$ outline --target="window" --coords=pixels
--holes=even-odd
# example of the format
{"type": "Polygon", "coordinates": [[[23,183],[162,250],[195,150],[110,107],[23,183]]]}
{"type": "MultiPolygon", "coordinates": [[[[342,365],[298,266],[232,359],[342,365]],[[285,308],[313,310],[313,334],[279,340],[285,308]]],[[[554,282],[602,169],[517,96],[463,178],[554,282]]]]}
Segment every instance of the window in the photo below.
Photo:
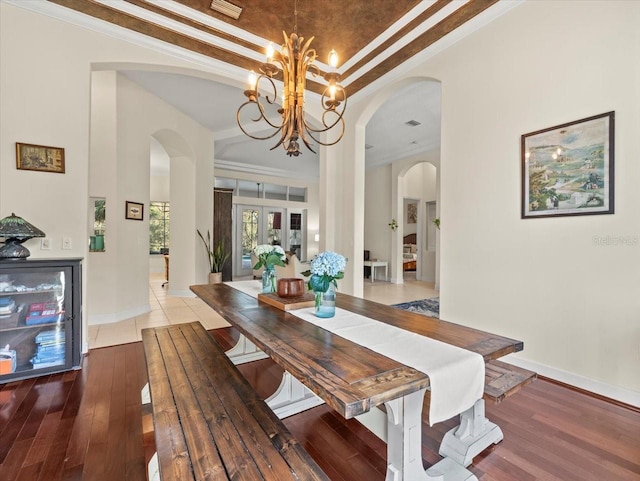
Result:
{"type": "Polygon", "coordinates": [[[150,254],[168,254],[170,237],[169,233],[170,223],[170,210],[168,202],[151,202],[149,212],[150,254]]]}

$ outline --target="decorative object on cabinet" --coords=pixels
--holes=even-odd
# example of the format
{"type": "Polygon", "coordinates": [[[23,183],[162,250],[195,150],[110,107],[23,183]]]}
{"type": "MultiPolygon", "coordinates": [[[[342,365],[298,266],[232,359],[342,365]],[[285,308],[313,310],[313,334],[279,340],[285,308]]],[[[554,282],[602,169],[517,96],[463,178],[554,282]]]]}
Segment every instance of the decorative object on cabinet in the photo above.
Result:
{"type": "Polygon", "coordinates": [[[0,236],[5,238],[5,245],[0,250],[0,261],[5,260],[23,260],[30,256],[30,251],[21,244],[29,239],[39,237],[46,237],[45,233],[20,217],[13,214],[0,220],[0,236]]]}
{"type": "Polygon", "coordinates": [[[0,277],[0,383],[72,369],[80,367],[81,355],[81,259],[38,259],[4,263],[0,277]]]}
{"type": "Polygon", "coordinates": [[[126,219],[129,219],[142,221],[143,219],[144,207],[144,203],[139,203],[128,201],[126,201],[126,210],[125,215],[126,219]]]}
{"type": "Polygon", "coordinates": [[[614,129],[615,111],[602,114],[533,132],[521,136],[522,186],[522,218],[530,218],[614,213],[614,129]]]}
{"type": "Polygon", "coordinates": [[[65,161],[64,148],[46,146],[20,143],[16,143],[16,167],[20,170],[27,170],[57,173],[65,173],[65,161]]]}

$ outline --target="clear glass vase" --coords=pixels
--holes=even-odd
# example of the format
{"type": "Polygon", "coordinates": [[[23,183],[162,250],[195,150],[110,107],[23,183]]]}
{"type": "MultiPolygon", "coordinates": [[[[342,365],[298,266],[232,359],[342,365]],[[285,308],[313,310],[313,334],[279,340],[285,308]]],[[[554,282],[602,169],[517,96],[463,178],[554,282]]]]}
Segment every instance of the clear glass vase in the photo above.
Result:
{"type": "Polygon", "coordinates": [[[326,292],[314,291],[315,297],[315,316],[322,318],[329,318],[335,316],[335,302],[336,296],[334,284],[330,284],[326,292]]]}
{"type": "Polygon", "coordinates": [[[276,279],[276,274],[274,266],[265,266],[262,275],[262,293],[275,293],[277,284],[276,279]]]}

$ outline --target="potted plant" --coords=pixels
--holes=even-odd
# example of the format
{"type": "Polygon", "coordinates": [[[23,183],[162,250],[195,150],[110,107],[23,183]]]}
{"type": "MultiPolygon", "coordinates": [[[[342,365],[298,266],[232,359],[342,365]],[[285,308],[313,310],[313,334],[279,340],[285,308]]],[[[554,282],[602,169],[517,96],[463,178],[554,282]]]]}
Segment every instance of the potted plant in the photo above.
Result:
{"type": "Polygon", "coordinates": [[[218,283],[222,282],[222,272],[224,265],[228,259],[230,254],[225,251],[223,239],[212,249],[212,245],[210,231],[207,231],[206,239],[198,229],[197,232],[203,243],[207,252],[209,263],[209,283],[218,283]]]}

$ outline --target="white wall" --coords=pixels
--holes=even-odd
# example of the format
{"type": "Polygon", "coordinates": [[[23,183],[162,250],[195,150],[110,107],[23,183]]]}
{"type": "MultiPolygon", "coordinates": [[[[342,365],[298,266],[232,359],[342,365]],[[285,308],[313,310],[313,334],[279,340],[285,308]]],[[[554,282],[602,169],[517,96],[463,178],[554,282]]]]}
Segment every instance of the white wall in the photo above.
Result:
{"type": "Polygon", "coordinates": [[[574,2],[526,2],[411,73],[438,78],[442,83],[442,113],[441,210],[442,226],[441,315],[445,319],[523,340],[526,348],[517,358],[536,367],[541,372],[635,404],[640,400],[640,242],[602,246],[594,240],[605,236],[639,238],[637,186],[640,182],[640,145],[637,134],[640,126],[640,2],[578,1],[574,2]],[[612,110],[616,111],[615,179],[616,215],[585,216],[526,220],[520,219],[521,174],[519,144],[521,134],[612,110]]]}
{"type": "MultiPolygon", "coordinates": [[[[46,232],[51,241],[52,250],[41,252],[37,239],[27,242],[33,257],[88,257],[87,227],[89,188],[89,137],[92,65],[118,60],[136,64],[165,65],[176,68],[194,68],[191,63],[78,27],[4,3],[0,3],[0,135],[0,218],[15,212],[46,232]],[[55,174],[17,170],[15,166],[15,141],[65,147],[66,174],[55,174]],[[62,250],[62,236],[72,238],[71,250],[62,250]]],[[[117,192],[119,202],[107,201],[107,223],[113,219],[112,214],[123,219],[125,190],[117,192]]],[[[97,192],[103,189],[112,197],[114,190],[112,172],[91,186],[97,192]]],[[[144,223],[138,223],[140,232],[121,232],[137,243],[144,243],[142,232],[144,223]]],[[[118,248],[113,239],[117,227],[107,227],[107,250],[118,248]]],[[[84,288],[84,312],[97,297],[89,296],[84,288]]],[[[137,279],[124,276],[120,287],[124,289],[137,279]]],[[[115,301],[112,312],[125,312],[129,307],[117,307],[119,300],[115,301]]],[[[102,270],[105,284],[113,272],[102,270]]],[[[148,303],[146,291],[143,302],[139,292],[137,302],[148,303]]],[[[87,347],[86,328],[83,333],[83,348],[87,347]]],[[[89,278],[86,259],[84,282],[89,278]]],[[[109,264],[104,269],[118,269],[117,265],[109,264]]],[[[145,271],[148,256],[144,253],[145,271]]],[[[148,204],[148,198],[139,199],[148,204]]],[[[147,172],[146,192],[149,184],[147,172]]]]}
{"type": "MultiPolygon", "coordinates": [[[[351,119],[366,123],[371,112],[397,86],[417,78],[438,79],[442,84],[442,142],[440,156],[440,243],[443,247],[440,262],[441,316],[445,319],[525,341],[525,351],[512,357],[512,362],[533,367],[537,372],[623,401],[640,405],[640,241],[640,222],[636,187],[640,182],[640,144],[637,140],[640,122],[640,2],[614,1],[574,1],[570,2],[526,2],[416,68],[394,75],[398,82],[383,87],[364,101],[350,104],[351,119]],[[521,134],[609,111],[616,110],[615,180],[616,214],[525,220],[520,219],[521,174],[519,144],[521,134]],[[599,239],[632,240],[628,242],[599,242],[599,239]]],[[[345,159],[359,147],[343,145],[345,159]]],[[[392,186],[392,201],[403,205],[392,186]]],[[[403,169],[394,165],[391,178],[403,169]]]]}

